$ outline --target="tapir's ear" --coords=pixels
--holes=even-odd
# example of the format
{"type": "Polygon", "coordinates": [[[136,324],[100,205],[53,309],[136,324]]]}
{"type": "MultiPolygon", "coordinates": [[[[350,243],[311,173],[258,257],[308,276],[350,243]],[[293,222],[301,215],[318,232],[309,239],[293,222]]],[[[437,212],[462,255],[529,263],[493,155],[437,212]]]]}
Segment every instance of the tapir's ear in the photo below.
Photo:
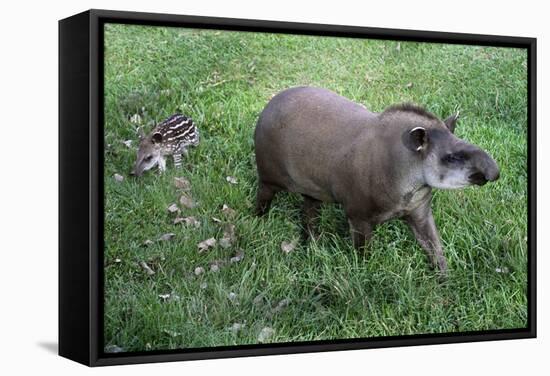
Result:
{"type": "Polygon", "coordinates": [[[416,127],[406,133],[405,144],[410,150],[414,151],[419,152],[423,150],[427,147],[428,143],[428,139],[426,129],[422,127],[416,127]]]}
{"type": "Polygon", "coordinates": [[[447,127],[451,133],[455,133],[454,132],[456,125],[457,122],[459,118],[459,112],[455,113],[457,114],[452,115],[446,119],[445,120],[444,122],[447,127]]]}
{"type": "Polygon", "coordinates": [[[161,143],[163,138],[161,133],[159,132],[155,132],[151,137],[151,139],[154,144],[159,143],[161,143]]]}

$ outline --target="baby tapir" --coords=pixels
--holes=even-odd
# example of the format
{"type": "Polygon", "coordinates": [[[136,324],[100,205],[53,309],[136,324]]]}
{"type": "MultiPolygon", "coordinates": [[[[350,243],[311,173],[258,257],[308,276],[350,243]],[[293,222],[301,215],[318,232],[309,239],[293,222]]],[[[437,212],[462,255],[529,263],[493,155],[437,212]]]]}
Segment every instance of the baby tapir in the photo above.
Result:
{"type": "Polygon", "coordinates": [[[353,242],[356,248],[365,245],[376,225],[394,218],[403,218],[408,223],[420,245],[426,252],[433,266],[444,275],[448,269],[431,210],[431,188],[453,189],[498,180],[499,169],[495,161],[481,149],[453,135],[458,115],[453,115],[443,121],[420,107],[410,104],[392,106],[380,113],[369,112],[365,107],[325,89],[310,87],[298,87],[286,90],[273,97],[260,115],[254,135],[257,169],[259,177],[256,210],[260,216],[267,211],[276,192],[283,190],[302,194],[304,198],[304,227],[308,235],[314,233],[315,219],[321,202],[336,202],[342,204],[350,226],[353,242]]]}
{"type": "Polygon", "coordinates": [[[131,174],[136,176],[140,176],[146,171],[157,165],[162,173],[166,168],[166,163],[165,156],[172,155],[176,167],[180,167],[182,154],[187,156],[187,146],[197,146],[199,142],[199,132],[192,119],[181,114],[175,114],[160,123],[151,131],[149,135],[141,135],[139,148],[137,152],[137,158],[131,174]]]}

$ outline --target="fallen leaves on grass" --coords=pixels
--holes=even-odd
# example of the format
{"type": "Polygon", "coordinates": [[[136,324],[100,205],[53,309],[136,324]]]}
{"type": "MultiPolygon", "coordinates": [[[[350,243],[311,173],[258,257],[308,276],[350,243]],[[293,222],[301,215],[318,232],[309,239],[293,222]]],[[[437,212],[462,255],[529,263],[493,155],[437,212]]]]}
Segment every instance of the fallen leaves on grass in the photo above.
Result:
{"type": "Polygon", "coordinates": [[[245,325],[244,323],[233,323],[231,327],[230,327],[227,329],[236,334],[237,333],[244,329],[245,325]]]}
{"type": "Polygon", "coordinates": [[[225,266],[226,262],[227,261],[221,260],[215,260],[210,263],[210,271],[213,272],[218,272],[221,268],[221,267],[225,266]]]}
{"type": "Polygon", "coordinates": [[[241,249],[239,249],[234,256],[230,258],[230,262],[232,263],[236,263],[241,261],[244,257],[244,251],[241,249]]]}
{"type": "Polygon", "coordinates": [[[198,250],[199,248],[199,253],[201,253],[208,250],[216,245],[216,239],[214,238],[209,238],[197,244],[198,250]]]}
{"type": "Polygon", "coordinates": [[[180,298],[180,296],[172,293],[169,293],[165,294],[159,294],[158,297],[164,302],[172,301],[181,299],[180,298]]]}
{"type": "Polygon", "coordinates": [[[137,114],[132,115],[130,119],[131,122],[135,124],[141,124],[142,120],[141,116],[140,115],[136,113],[137,114]]]}
{"type": "Polygon", "coordinates": [[[179,201],[182,206],[186,208],[191,209],[195,207],[196,205],[192,198],[188,195],[186,194],[182,194],[179,200],[179,201]]]}
{"type": "Polygon", "coordinates": [[[126,147],[131,148],[132,148],[132,140],[123,140],[125,141],[121,141],[126,147]]]}
{"type": "Polygon", "coordinates": [[[258,342],[260,343],[264,343],[268,341],[275,333],[275,330],[269,327],[264,327],[260,332],[258,338],[258,342]]]}
{"type": "Polygon", "coordinates": [[[225,226],[225,230],[223,236],[219,241],[219,245],[223,248],[225,249],[230,248],[236,239],[235,232],[235,225],[231,224],[229,224],[225,226]]]}
{"type": "Polygon", "coordinates": [[[148,239],[144,241],[143,244],[146,247],[148,247],[154,244],[154,242],[152,240],[148,239]]]}
{"type": "Polygon", "coordinates": [[[182,333],[167,329],[163,329],[163,333],[164,333],[170,336],[171,337],[177,337],[183,335],[182,333]]]}
{"type": "Polygon", "coordinates": [[[223,204],[222,209],[221,211],[228,217],[234,217],[237,213],[234,209],[230,208],[227,204],[223,204]]]}
{"type": "Polygon", "coordinates": [[[194,270],[194,274],[198,276],[204,273],[205,271],[206,270],[202,267],[196,267],[194,270]]]}
{"type": "Polygon", "coordinates": [[[264,296],[262,294],[258,294],[253,300],[253,304],[256,306],[260,306],[264,304],[264,296]]]}
{"type": "Polygon", "coordinates": [[[175,187],[184,191],[188,191],[191,189],[191,185],[189,181],[189,180],[184,177],[175,177],[174,179],[174,183],[175,187]]]}
{"type": "Polygon", "coordinates": [[[151,269],[149,265],[144,261],[141,261],[139,264],[146,273],[147,275],[151,276],[155,274],[155,271],[151,269]]]}
{"type": "Polygon", "coordinates": [[[104,347],[104,352],[107,353],[119,353],[127,351],[123,348],[116,345],[108,345],[104,347]]]}
{"type": "Polygon", "coordinates": [[[232,176],[227,176],[226,179],[227,182],[231,184],[236,185],[238,182],[236,178],[232,176]]]}
{"type": "Polygon", "coordinates": [[[174,219],[174,224],[184,223],[184,224],[188,226],[192,226],[196,228],[200,227],[201,223],[195,217],[191,216],[187,217],[178,217],[174,219]]]}
{"type": "Polygon", "coordinates": [[[273,313],[279,313],[283,311],[290,303],[290,299],[284,298],[286,299],[282,299],[273,310],[273,313]]]}
{"type": "Polygon", "coordinates": [[[168,241],[172,240],[175,236],[175,234],[173,233],[168,233],[164,234],[160,237],[159,238],[160,241],[168,241]]]}
{"type": "Polygon", "coordinates": [[[296,247],[298,243],[298,239],[295,239],[291,241],[283,241],[281,244],[281,250],[286,254],[287,254],[293,251],[296,247]]]}
{"type": "Polygon", "coordinates": [[[121,175],[117,173],[116,172],[113,176],[116,182],[122,182],[124,179],[125,178],[121,175]]]}
{"type": "Polygon", "coordinates": [[[169,205],[167,209],[169,213],[173,214],[175,213],[179,213],[180,211],[179,207],[174,203],[173,203],[169,205]]]}

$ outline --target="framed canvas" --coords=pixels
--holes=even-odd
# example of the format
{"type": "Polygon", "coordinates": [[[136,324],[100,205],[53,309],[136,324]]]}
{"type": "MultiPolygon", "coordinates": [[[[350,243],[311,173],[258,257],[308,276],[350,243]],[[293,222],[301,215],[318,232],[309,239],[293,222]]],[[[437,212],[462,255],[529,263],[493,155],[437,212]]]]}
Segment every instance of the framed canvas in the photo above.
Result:
{"type": "Polygon", "coordinates": [[[535,220],[536,39],[520,37],[463,34],[97,10],[91,10],[59,21],[59,242],[59,355],[90,366],[527,338],[536,337],[535,267],[536,263],[535,220]]]}

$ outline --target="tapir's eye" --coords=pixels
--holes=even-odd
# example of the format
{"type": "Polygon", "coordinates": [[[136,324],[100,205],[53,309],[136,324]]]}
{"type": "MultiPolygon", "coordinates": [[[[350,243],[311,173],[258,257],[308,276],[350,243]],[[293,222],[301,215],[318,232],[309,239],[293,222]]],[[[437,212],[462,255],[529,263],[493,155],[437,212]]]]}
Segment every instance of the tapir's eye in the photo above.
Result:
{"type": "Polygon", "coordinates": [[[444,156],[443,161],[449,164],[457,164],[462,163],[466,160],[466,156],[462,153],[451,153],[453,154],[448,154],[444,156]]]}
{"type": "Polygon", "coordinates": [[[151,161],[153,157],[154,156],[150,155],[148,156],[144,159],[147,163],[148,162],[151,161]]]}

